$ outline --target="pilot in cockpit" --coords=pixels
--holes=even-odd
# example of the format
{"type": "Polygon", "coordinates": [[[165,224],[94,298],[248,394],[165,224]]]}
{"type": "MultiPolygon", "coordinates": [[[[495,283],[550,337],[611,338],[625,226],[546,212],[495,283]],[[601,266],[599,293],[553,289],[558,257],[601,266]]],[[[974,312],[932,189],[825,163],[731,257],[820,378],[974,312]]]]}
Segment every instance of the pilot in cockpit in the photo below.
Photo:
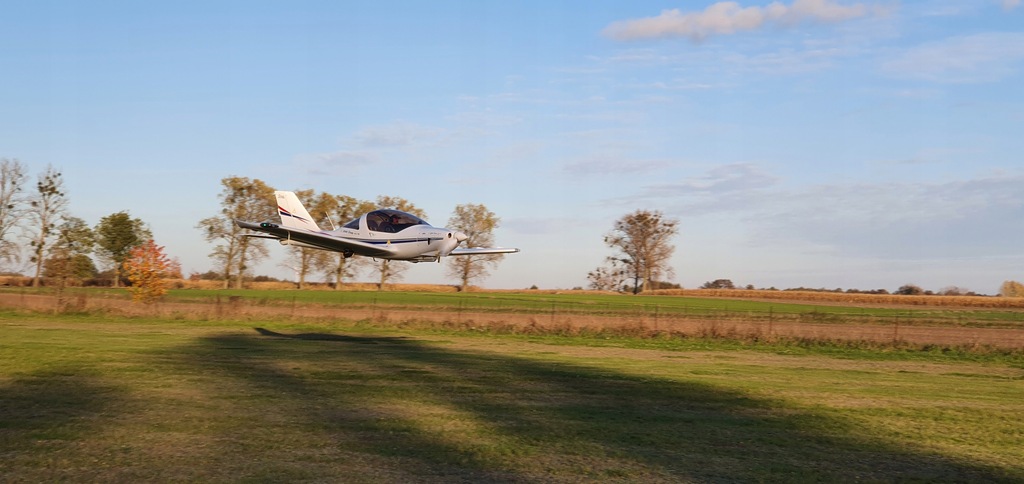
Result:
{"type": "Polygon", "coordinates": [[[392,214],[384,222],[380,224],[378,231],[396,233],[399,229],[400,219],[398,215],[392,214]]]}

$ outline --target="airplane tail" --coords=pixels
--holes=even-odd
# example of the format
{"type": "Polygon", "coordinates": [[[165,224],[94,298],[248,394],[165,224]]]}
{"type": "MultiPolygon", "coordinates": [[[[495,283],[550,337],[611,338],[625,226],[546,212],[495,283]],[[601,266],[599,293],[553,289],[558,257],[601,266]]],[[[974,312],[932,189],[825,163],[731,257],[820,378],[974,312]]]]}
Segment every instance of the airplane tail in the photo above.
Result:
{"type": "Polygon", "coordinates": [[[280,214],[282,225],[289,228],[300,228],[313,231],[319,231],[320,229],[308,212],[301,203],[294,192],[286,191],[275,191],[275,195],[278,203],[278,209],[280,214]]]}

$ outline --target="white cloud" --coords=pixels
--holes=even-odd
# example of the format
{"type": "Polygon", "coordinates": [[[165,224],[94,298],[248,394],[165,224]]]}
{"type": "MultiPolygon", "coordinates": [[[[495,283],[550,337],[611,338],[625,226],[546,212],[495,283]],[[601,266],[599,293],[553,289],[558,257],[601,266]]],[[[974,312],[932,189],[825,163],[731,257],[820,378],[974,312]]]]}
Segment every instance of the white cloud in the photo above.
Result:
{"type": "Polygon", "coordinates": [[[665,169],[671,166],[670,162],[663,160],[644,160],[605,158],[599,157],[565,164],[562,169],[565,174],[574,177],[586,177],[598,175],[613,175],[620,176],[647,173],[665,169]]]}
{"type": "Polygon", "coordinates": [[[772,75],[799,75],[822,70],[835,65],[836,61],[849,54],[836,48],[818,49],[796,50],[787,49],[771,52],[748,55],[738,53],[726,56],[721,62],[726,65],[731,67],[737,72],[753,72],[772,75]]]}
{"type": "Polygon", "coordinates": [[[843,5],[833,0],[794,0],[789,6],[777,1],[763,7],[756,6],[742,7],[738,2],[730,1],[718,2],[699,12],[683,12],[677,9],[663,11],[659,16],[621,21],[610,24],[602,33],[616,40],[631,40],[655,38],[687,37],[694,41],[700,41],[712,35],[727,35],[739,32],[756,30],[766,26],[789,27],[806,22],[838,22],[884,12],[882,7],[861,4],[843,5]]]}
{"type": "Polygon", "coordinates": [[[440,140],[446,135],[446,130],[442,128],[423,126],[415,124],[402,122],[398,122],[388,125],[366,127],[356,133],[353,137],[359,146],[376,148],[403,147],[422,144],[431,144],[440,140]]]}
{"type": "Polygon", "coordinates": [[[558,217],[545,217],[538,216],[526,218],[519,217],[503,219],[502,226],[513,233],[531,235],[554,236],[562,236],[568,231],[576,230],[590,227],[592,224],[579,218],[574,216],[558,217]]]}
{"type": "Polygon", "coordinates": [[[1001,4],[1003,9],[1007,11],[1012,10],[1016,8],[1021,4],[1021,0],[1002,0],[1001,4]]]}
{"type": "Polygon", "coordinates": [[[758,166],[752,163],[737,163],[715,167],[702,176],[688,178],[678,182],[650,185],[645,188],[645,197],[664,197],[709,196],[713,198],[726,196],[736,193],[745,193],[770,187],[778,183],[779,179],[773,175],[765,172],[758,166]]]}
{"type": "Polygon", "coordinates": [[[1024,33],[1008,32],[1006,33],[986,33],[954,37],[935,42],[924,44],[910,49],[882,65],[883,71],[895,77],[936,82],[963,83],[996,82],[1012,75],[1017,71],[1017,65],[1024,60],[1024,33]]]}
{"type": "Polygon", "coordinates": [[[380,161],[377,157],[369,153],[354,151],[336,151],[338,152],[299,155],[295,157],[295,163],[303,167],[309,172],[316,175],[326,175],[345,174],[380,161]]]}

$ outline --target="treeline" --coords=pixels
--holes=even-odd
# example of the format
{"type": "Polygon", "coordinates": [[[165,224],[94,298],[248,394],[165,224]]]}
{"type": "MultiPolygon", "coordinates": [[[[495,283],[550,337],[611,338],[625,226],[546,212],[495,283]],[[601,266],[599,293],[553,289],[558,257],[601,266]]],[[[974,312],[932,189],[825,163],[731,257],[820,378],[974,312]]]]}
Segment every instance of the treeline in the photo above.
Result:
{"type": "MultiPolygon", "coordinates": [[[[834,288],[836,289],[798,287],[794,288],[778,289],[774,287],[758,288],[751,284],[741,287],[737,286],[730,279],[717,279],[713,281],[708,281],[701,285],[699,289],[718,290],[737,290],[778,291],[845,294],[888,295],[925,296],[974,296],[985,297],[989,295],[974,292],[968,289],[955,286],[948,286],[937,291],[926,290],[915,284],[905,284],[891,292],[886,289],[873,289],[869,290],[834,288]]],[[[998,295],[1005,297],[1024,297],[1024,284],[1014,281],[1005,281],[1002,285],[998,295]]]]}
{"type": "MultiPolygon", "coordinates": [[[[93,226],[70,212],[70,199],[65,189],[62,172],[50,165],[36,176],[34,186],[30,181],[28,166],[17,159],[2,158],[0,162],[0,262],[4,267],[3,273],[9,275],[29,275],[31,286],[38,287],[47,282],[63,287],[69,285],[106,285],[119,286],[127,277],[123,270],[133,250],[151,241],[152,235],[147,225],[139,219],[131,217],[127,211],[116,212],[102,218],[93,226]]],[[[180,263],[169,259],[164,277],[181,277],[180,263]]]]}
{"type": "Polygon", "coordinates": [[[806,303],[833,303],[847,305],[860,305],[947,307],[1024,309],[1024,298],[1016,297],[968,296],[918,295],[878,294],[854,293],[826,291],[768,290],[726,289],[677,289],[651,291],[646,294],[655,295],[699,297],[698,298],[712,297],[736,299],[777,300],[781,302],[806,303]]]}
{"type": "MultiPolygon", "coordinates": [[[[132,286],[133,290],[158,289],[156,279],[183,279],[181,264],[176,258],[169,258],[153,240],[148,225],[125,210],[102,217],[94,226],[73,215],[61,172],[50,165],[31,182],[27,165],[16,159],[3,158],[0,162],[0,271],[7,284],[38,286],[132,286]]],[[[265,240],[251,237],[235,224],[235,220],[263,221],[279,219],[274,189],[259,179],[229,177],[222,180],[220,214],[199,221],[197,226],[214,246],[210,256],[218,267],[205,273],[192,272],[189,279],[223,280],[224,287],[241,287],[244,282],[277,280],[268,276],[254,276],[251,269],[270,254],[265,240]]],[[[311,277],[318,274],[338,288],[341,281],[353,278],[361,271],[375,272],[379,286],[398,280],[406,268],[406,263],[385,260],[375,261],[316,249],[289,247],[288,256],[282,265],[295,273],[300,287],[311,277]]],[[[322,227],[340,225],[378,208],[395,209],[426,219],[426,213],[406,199],[383,195],[372,201],[301,189],[296,194],[322,227]]],[[[457,205],[448,226],[468,234],[467,245],[479,246],[491,245],[499,219],[482,205],[457,205]]],[[[455,257],[448,265],[448,274],[466,288],[472,281],[484,278],[502,256],[455,257]]]]}

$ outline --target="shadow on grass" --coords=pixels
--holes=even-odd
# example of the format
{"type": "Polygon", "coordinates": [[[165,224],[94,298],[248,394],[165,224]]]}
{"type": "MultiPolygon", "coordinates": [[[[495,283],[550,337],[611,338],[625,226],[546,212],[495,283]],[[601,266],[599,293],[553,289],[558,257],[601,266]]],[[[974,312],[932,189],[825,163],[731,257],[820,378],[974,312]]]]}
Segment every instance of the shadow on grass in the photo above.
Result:
{"type": "Polygon", "coordinates": [[[273,337],[315,341],[332,341],[362,344],[396,343],[394,342],[408,341],[408,338],[402,337],[366,337],[341,335],[326,333],[310,333],[288,334],[279,333],[268,329],[258,327],[253,329],[261,335],[273,337]]]}
{"type": "MultiPolygon", "coordinates": [[[[0,481],[5,481],[4,475],[17,481],[19,468],[24,465],[45,469],[49,463],[56,462],[60,450],[102,429],[106,416],[114,413],[117,404],[125,399],[122,391],[85,370],[69,367],[44,370],[22,376],[0,385],[0,481]]],[[[59,470],[51,468],[51,474],[34,474],[38,477],[47,476],[57,479],[60,475],[59,470]]]]}
{"type": "MultiPolygon", "coordinates": [[[[280,435],[278,447],[327,445],[331,450],[297,452],[291,447],[287,465],[270,454],[253,457],[263,469],[251,470],[251,476],[297,477],[288,470],[307,462],[311,468],[331,472],[323,453],[341,452],[348,457],[347,471],[388,480],[523,481],[635,480],[654,481],[851,481],[856,480],[997,481],[1020,477],[873,438],[843,419],[790,409],[781,403],[705,384],[642,377],[595,367],[486,352],[453,350],[408,338],[350,336],[318,333],[284,334],[257,327],[257,335],[225,335],[205,338],[178,353],[178,363],[200,367],[214,377],[248,389],[238,406],[253,415],[286,415],[279,425],[258,417],[250,426],[278,425],[268,431],[280,435]]],[[[246,440],[246,429],[236,429],[235,439],[246,440]]]]}

